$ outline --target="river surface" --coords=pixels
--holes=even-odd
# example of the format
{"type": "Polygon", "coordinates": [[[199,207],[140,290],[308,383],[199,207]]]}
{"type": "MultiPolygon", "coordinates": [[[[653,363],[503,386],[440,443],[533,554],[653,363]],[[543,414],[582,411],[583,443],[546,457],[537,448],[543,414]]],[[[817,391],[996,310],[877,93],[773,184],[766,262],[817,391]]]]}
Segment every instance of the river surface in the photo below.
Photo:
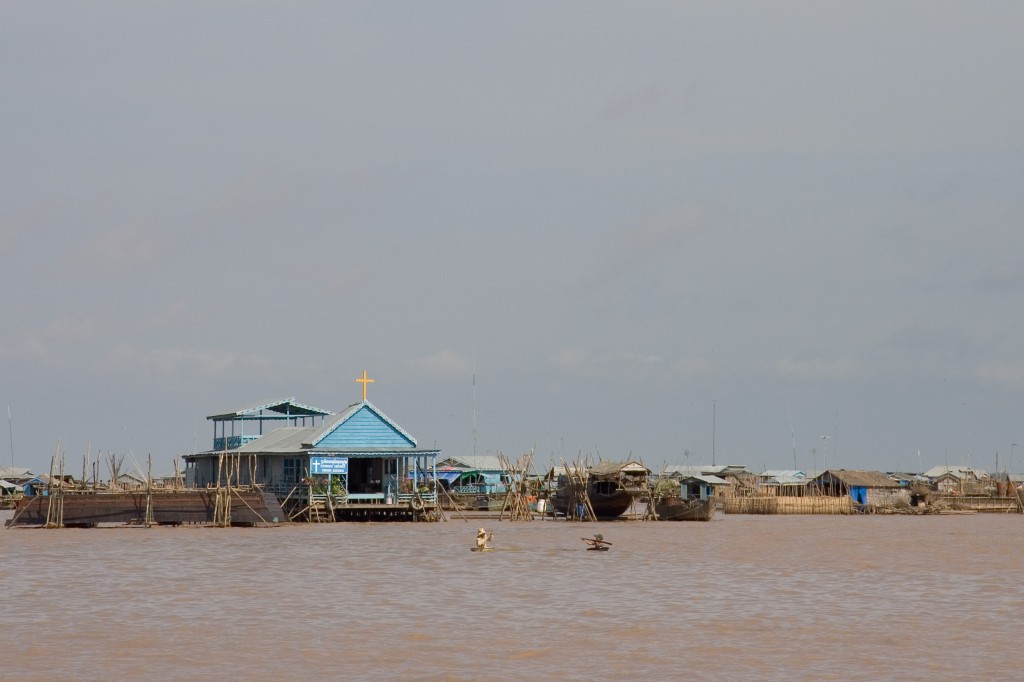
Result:
{"type": "Polygon", "coordinates": [[[1001,514],[966,516],[721,516],[712,522],[519,523],[453,520],[436,524],[321,524],[258,529],[174,528],[0,529],[0,595],[3,620],[1,678],[24,680],[589,680],[662,680],[1024,679],[1024,516],[1001,514]],[[480,525],[494,529],[494,553],[469,552],[480,525]],[[587,552],[581,538],[599,532],[614,545],[609,552],[587,552]]]}

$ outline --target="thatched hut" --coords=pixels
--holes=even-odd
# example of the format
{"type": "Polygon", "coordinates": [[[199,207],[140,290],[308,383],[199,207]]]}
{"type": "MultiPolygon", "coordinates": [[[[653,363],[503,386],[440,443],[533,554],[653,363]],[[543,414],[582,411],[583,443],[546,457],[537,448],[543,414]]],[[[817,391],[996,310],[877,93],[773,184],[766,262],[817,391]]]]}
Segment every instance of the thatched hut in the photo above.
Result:
{"type": "Polygon", "coordinates": [[[906,506],[910,504],[910,491],[884,473],[877,471],[849,470],[839,469],[826,471],[813,479],[810,485],[826,496],[840,497],[849,496],[856,505],[866,509],[885,507],[906,506]]]}

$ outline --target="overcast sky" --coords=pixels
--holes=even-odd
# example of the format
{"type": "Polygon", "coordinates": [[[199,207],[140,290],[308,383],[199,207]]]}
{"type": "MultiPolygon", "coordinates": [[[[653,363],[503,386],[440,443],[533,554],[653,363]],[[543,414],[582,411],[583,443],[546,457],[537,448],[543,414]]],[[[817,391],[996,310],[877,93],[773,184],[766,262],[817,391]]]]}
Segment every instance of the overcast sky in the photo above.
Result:
{"type": "Polygon", "coordinates": [[[153,457],[155,473],[171,472],[175,456],[213,445],[210,415],[259,401],[293,396],[300,402],[337,411],[362,397],[355,377],[369,371],[369,400],[419,440],[450,455],[536,452],[537,462],[633,456],[655,469],[665,463],[741,463],[757,468],[921,470],[940,464],[1024,466],[1024,49],[1021,2],[478,2],[132,2],[0,4],[0,399],[11,414],[0,460],[45,472],[58,445],[76,474],[87,451],[153,457]]]}

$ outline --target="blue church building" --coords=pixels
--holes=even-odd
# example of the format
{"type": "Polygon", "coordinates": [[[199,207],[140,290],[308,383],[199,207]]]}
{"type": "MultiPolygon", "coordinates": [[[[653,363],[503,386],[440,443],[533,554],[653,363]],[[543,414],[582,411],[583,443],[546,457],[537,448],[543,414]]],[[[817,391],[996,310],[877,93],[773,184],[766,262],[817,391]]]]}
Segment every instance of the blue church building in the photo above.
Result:
{"type": "Polygon", "coordinates": [[[336,413],[302,404],[290,398],[260,403],[208,417],[214,424],[213,449],[184,456],[187,487],[257,486],[275,495],[284,507],[291,500],[309,505],[321,498],[336,519],[351,515],[344,512],[413,509],[417,511],[436,505],[436,463],[440,450],[419,447],[415,438],[365,398],[365,382],[362,400],[336,413]]]}

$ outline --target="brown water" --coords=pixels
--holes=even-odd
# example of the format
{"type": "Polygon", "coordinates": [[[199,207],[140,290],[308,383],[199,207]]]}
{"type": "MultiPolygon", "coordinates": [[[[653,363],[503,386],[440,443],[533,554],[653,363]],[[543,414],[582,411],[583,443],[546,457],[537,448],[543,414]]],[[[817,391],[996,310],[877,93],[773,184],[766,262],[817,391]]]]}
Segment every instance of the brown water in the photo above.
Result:
{"type": "Polygon", "coordinates": [[[64,530],[0,529],[0,596],[3,606],[3,677],[22,680],[363,679],[440,680],[729,679],[1024,679],[1019,657],[1024,609],[1022,579],[1024,516],[998,515],[912,517],[727,516],[710,523],[451,522],[439,524],[328,524],[259,529],[176,528],[64,530]],[[494,553],[470,553],[478,524],[494,528],[494,553]],[[607,553],[586,551],[580,538],[600,531],[615,546],[607,553]]]}

